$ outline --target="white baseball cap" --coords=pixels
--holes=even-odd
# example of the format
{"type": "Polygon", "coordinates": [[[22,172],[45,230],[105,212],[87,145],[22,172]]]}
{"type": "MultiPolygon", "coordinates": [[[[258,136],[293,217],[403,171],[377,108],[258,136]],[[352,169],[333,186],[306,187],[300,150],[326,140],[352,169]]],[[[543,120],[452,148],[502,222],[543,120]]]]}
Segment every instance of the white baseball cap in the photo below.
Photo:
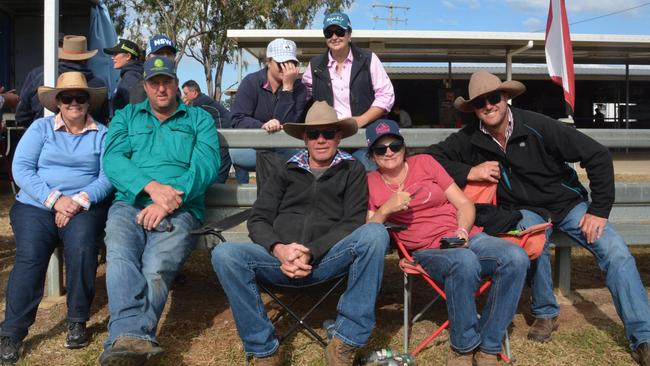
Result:
{"type": "Polygon", "coordinates": [[[297,55],[297,47],[295,42],[293,41],[281,38],[279,38],[270,42],[267,47],[266,56],[268,58],[270,58],[279,63],[282,63],[288,61],[294,61],[298,62],[297,55]]]}

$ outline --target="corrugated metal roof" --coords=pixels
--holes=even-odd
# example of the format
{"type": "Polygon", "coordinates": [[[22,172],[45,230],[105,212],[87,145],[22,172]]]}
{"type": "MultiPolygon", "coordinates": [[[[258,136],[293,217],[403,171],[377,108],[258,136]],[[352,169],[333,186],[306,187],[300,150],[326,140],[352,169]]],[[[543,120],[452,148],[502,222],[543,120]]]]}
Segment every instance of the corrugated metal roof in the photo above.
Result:
{"type": "MultiPolygon", "coordinates": [[[[544,46],[544,33],[483,32],[412,31],[354,30],[352,36],[353,42],[362,47],[371,49],[385,62],[465,62],[494,63],[505,62],[507,53],[525,45],[531,40],[534,44],[532,49],[516,55],[513,61],[520,63],[545,63],[544,46]]],[[[628,35],[571,34],[574,53],[574,63],[579,64],[635,64],[650,65],[650,36],[628,35]]],[[[236,41],[239,46],[247,50],[260,60],[265,57],[266,45],[272,40],[279,37],[291,39],[297,43],[302,61],[307,61],[312,57],[323,52],[326,48],[321,30],[269,30],[248,29],[244,30],[228,30],[228,37],[236,41]]]]}

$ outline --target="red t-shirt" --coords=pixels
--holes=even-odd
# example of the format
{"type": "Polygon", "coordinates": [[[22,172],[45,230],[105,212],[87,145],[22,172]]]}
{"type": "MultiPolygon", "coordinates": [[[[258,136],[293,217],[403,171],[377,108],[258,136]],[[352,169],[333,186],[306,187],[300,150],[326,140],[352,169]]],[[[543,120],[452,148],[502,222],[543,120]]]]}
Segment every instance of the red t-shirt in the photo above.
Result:
{"type": "MultiPolygon", "coordinates": [[[[409,208],[405,211],[400,211],[389,216],[388,221],[397,224],[406,225],[408,229],[397,232],[397,236],[409,251],[421,249],[439,248],[441,237],[454,237],[458,227],[456,216],[457,210],[446,198],[445,192],[454,181],[440,164],[429,155],[420,154],[406,158],[409,169],[404,184],[404,190],[412,194],[409,208]]],[[[368,173],[369,198],[368,209],[375,211],[391,197],[398,188],[396,185],[390,185],[383,179],[378,171],[368,173]]],[[[470,232],[470,236],[482,231],[474,226],[470,232]]]]}

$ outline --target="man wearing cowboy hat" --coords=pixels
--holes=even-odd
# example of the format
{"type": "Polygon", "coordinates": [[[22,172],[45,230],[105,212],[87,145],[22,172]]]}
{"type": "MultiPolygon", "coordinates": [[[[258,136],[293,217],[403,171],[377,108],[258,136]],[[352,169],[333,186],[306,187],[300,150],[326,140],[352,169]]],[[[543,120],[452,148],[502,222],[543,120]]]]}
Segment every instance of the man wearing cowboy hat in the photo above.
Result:
{"type": "Polygon", "coordinates": [[[163,57],[153,57],[144,63],[144,85],[148,98],[142,103],[129,105],[118,111],[112,120],[106,140],[106,149],[103,161],[106,174],[117,189],[115,200],[109,211],[105,239],[107,254],[106,280],[110,318],[105,349],[99,360],[101,365],[141,365],[162,353],[155,333],[172,283],[185,259],[194,247],[194,239],[190,233],[203,220],[205,207],[204,192],[216,178],[219,167],[219,144],[213,120],[204,109],[186,107],[177,95],[178,83],[173,60],[163,57]]]}
{"type": "MultiPolygon", "coordinates": [[[[93,73],[86,65],[87,60],[95,56],[98,50],[88,50],[86,36],[68,35],[63,37],[62,44],[58,50],[58,74],[71,71],[75,71],[83,73],[89,85],[87,86],[97,88],[106,87],[105,83],[99,78],[95,77],[93,73]]],[[[35,68],[29,72],[23,84],[20,94],[20,101],[17,107],[15,117],[16,123],[21,126],[27,127],[35,120],[43,116],[43,107],[38,99],[37,92],[38,87],[43,85],[44,81],[44,69],[42,65],[35,68]]],[[[99,107],[90,112],[92,116],[97,122],[106,124],[108,116],[108,100],[99,107]]]]}
{"type": "Polygon", "coordinates": [[[287,134],[304,141],[306,148],[289,159],[263,185],[248,222],[249,235],[253,243],[222,243],[213,250],[212,257],[213,267],[228,297],[239,334],[243,342],[246,355],[256,357],[256,365],[282,365],[282,359],[273,326],[263,310],[264,306],[255,282],[260,281],[289,286],[307,286],[349,273],[347,289],[339,303],[339,313],[333,331],[334,335],[325,352],[326,365],[351,365],[356,349],[366,344],[375,324],[375,302],[382,279],[384,256],[388,246],[388,236],[383,226],[375,223],[364,224],[367,210],[367,183],[363,166],[348,154],[338,149],[340,140],[356,133],[358,127],[352,118],[339,120],[334,109],[325,102],[315,102],[308,112],[305,123],[286,123],[283,128],[287,134]]]}
{"type": "MultiPolygon", "coordinates": [[[[566,233],[595,256],[600,268],[607,274],[606,281],[618,313],[622,320],[635,359],[643,365],[650,365],[650,311],[647,294],[627,245],[607,221],[614,199],[614,176],[612,160],[607,148],[575,129],[544,115],[508,106],[507,101],[525,92],[525,85],[516,81],[501,82],[497,76],[483,70],[472,74],[469,84],[469,100],[458,97],[453,105],[462,112],[472,112],[478,117],[479,123],[469,125],[440,143],[430,147],[429,151],[445,168],[461,187],[469,181],[498,183],[498,204],[506,208],[520,210],[523,216],[519,224],[521,228],[551,220],[556,228],[566,233]],[[591,197],[579,181],[575,171],[565,162],[578,162],[586,169],[590,183],[591,197]]],[[[548,247],[543,254],[531,264],[529,279],[532,290],[532,315],[536,318],[527,336],[530,340],[547,342],[558,325],[559,307],[554,296],[548,247]]]]}

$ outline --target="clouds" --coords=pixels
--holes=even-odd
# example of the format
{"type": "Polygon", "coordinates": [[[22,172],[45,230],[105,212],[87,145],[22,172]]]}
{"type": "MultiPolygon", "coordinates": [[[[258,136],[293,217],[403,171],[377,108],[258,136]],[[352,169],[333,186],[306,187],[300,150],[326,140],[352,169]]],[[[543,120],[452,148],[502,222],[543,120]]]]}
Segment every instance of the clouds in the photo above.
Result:
{"type": "Polygon", "coordinates": [[[475,9],[479,9],[480,7],[480,1],[478,0],[445,0],[441,2],[444,8],[451,9],[466,8],[475,9]]]}
{"type": "Polygon", "coordinates": [[[545,29],[546,26],[543,20],[538,18],[530,17],[532,18],[528,18],[522,22],[522,24],[527,32],[535,32],[540,30],[541,29],[545,29]]]}
{"type": "MultiPolygon", "coordinates": [[[[568,13],[579,13],[583,12],[588,13],[606,13],[618,11],[641,5],[644,1],[640,0],[628,0],[606,1],[584,0],[569,0],[564,2],[568,13]]],[[[549,0],[505,0],[506,4],[518,10],[534,12],[543,11],[548,11],[549,5],[549,0]]],[[[632,14],[635,12],[631,11],[627,14],[632,14]]]]}

